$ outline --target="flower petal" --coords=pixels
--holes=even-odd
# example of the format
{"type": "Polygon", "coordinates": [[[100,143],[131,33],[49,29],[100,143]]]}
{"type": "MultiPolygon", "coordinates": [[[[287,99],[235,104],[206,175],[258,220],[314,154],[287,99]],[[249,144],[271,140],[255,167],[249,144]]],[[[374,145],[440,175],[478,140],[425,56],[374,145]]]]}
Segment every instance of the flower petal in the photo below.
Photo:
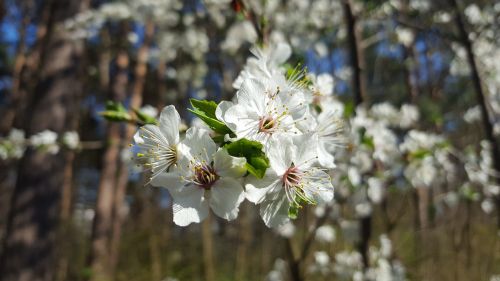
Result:
{"type": "Polygon", "coordinates": [[[264,84],[255,79],[248,79],[244,80],[240,89],[237,93],[238,104],[242,104],[249,108],[253,111],[257,113],[261,116],[265,114],[265,104],[267,99],[266,94],[266,88],[264,84]]]}
{"type": "Polygon", "coordinates": [[[217,106],[215,114],[217,119],[224,122],[229,128],[233,129],[232,127],[236,126],[228,120],[226,120],[225,115],[229,108],[233,107],[234,106],[233,102],[227,101],[221,101],[217,106]]]}
{"type": "Polygon", "coordinates": [[[238,215],[239,208],[240,203],[245,199],[243,188],[241,182],[231,178],[220,178],[212,187],[210,191],[211,195],[209,202],[210,207],[216,215],[227,220],[231,220],[235,219],[238,215]]]}
{"type": "Polygon", "coordinates": [[[214,156],[214,167],[216,171],[219,176],[226,177],[239,178],[243,176],[246,172],[245,163],[246,165],[246,159],[242,157],[234,157],[229,154],[226,149],[219,149],[214,156]]]}
{"type": "Polygon", "coordinates": [[[210,136],[207,130],[199,128],[193,127],[186,131],[186,135],[184,139],[179,146],[179,149],[182,155],[187,157],[190,160],[196,159],[198,163],[199,162],[205,161],[206,163],[210,163],[216,150],[216,145],[210,136]]]}
{"type": "Polygon", "coordinates": [[[293,144],[291,142],[289,138],[279,137],[275,137],[272,141],[269,146],[267,153],[266,153],[269,159],[271,168],[275,171],[278,176],[282,176],[291,165],[294,159],[294,152],[292,148],[293,144]]]}
{"type": "Polygon", "coordinates": [[[256,204],[260,204],[265,198],[268,193],[279,190],[280,186],[280,182],[279,178],[275,175],[270,175],[268,174],[261,179],[252,176],[248,176],[247,181],[245,185],[245,191],[246,189],[245,195],[247,199],[251,202],[256,204]]]}
{"type": "Polygon", "coordinates": [[[316,138],[311,134],[310,133],[302,135],[293,137],[293,142],[296,149],[296,155],[294,160],[296,165],[300,165],[300,169],[305,169],[310,167],[317,162],[317,156],[318,158],[317,149],[317,141],[312,141],[316,138]]]}
{"type": "Polygon", "coordinates": [[[173,190],[175,189],[169,189],[170,192],[173,199],[173,215],[174,223],[180,226],[186,226],[192,223],[198,223],[205,219],[208,214],[208,205],[204,197],[204,189],[191,185],[173,190]]]}
{"type": "Polygon", "coordinates": [[[285,194],[284,190],[276,193],[271,198],[267,198],[263,203],[262,201],[260,209],[260,214],[266,226],[271,227],[278,227],[284,224],[289,221],[288,212],[289,202],[285,194]]]}
{"type": "Polygon", "coordinates": [[[334,194],[334,189],[329,175],[321,170],[317,168],[312,168],[307,171],[307,177],[311,179],[306,179],[302,182],[304,191],[306,196],[312,200],[317,203],[325,203],[329,202],[333,200],[334,194]]]}
{"type": "Polygon", "coordinates": [[[318,161],[323,167],[327,168],[332,169],[336,167],[334,160],[334,156],[327,150],[324,143],[320,141],[317,146],[317,149],[318,161]]]}
{"type": "Polygon", "coordinates": [[[164,135],[168,141],[170,145],[179,143],[179,125],[181,121],[180,117],[178,113],[173,105],[170,105],[165,107],[162,111],[160,115],[159,122],[159,126],[161,131],[164,135]]]}
{"type": "Polygon", "coordinates": [[[182,184],[180,175],[178,173],[168,172],[170,173],[162,172],[151,178],[150,184],[153,186],[158,187],[169,188],[169,189],[173,187],[173,188],[184,185],[182,184]]]}

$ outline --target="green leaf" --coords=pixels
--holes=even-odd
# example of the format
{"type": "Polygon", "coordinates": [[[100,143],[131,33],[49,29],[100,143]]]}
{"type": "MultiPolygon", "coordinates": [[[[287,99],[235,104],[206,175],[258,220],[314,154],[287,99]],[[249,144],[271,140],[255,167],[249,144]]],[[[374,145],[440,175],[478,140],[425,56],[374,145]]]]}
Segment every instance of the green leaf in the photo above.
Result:
{"type": "Polygon", "coordinates": [[[106,110],[102,112],[98,113],[102,116],[107,120],[111,121],[122,122],[129,122],[133,121],[133,120],[132,116],[128,113],[127,109],[120,103],[111,101],[107,101],[106,104],[106,110]]]}
{"type": "Polygon", "coordinates": [[[298,216],[299,210],[301,207],[301,206],[294,203],[290,205],[288,211],[288,217],[291,219],[296,219],[298,216]]]}
{"type": "Polygon", "coordinates": [[[344,118],[348,119],[353,116],[354,116],[355,110],[356,110],[355,105],[352,101],[350,101],[345,103],[344,112],[344,118]]]}
{"type": "Polygon", "coordinates": [[[215,113],[217,106],[216,102],[211,101],[203,100],[189,99],[193,109],[187,109],[194,114],[207,124],[212,130],[220,134],[232,134],[232,132],[224,123],[220,121],[216,118],[215,113]]]}
{"type": "Polygon", "coordinates": [[[158,124],[158,121],[153,117],[144,113],[137,109],[133,109],[134,112],[139,120],[145,124],[149,124],[156,125],[158,124]]]}
{"type": "Polygon", "coordinates": [[[245,157],[247,161],[246,166],[248,172],[258,178],[263,178],[266,170],[269,166],[269,160],[266,156],[262,149],[263,147],[261,143],[255,141],[251,141],[247,139],[240,139],[240,140],[224,145],[230,155],[236,157],[245,157]]]}
{"type": "Polygon", "coordinates": [[[129,122],[133,121],[133,119],[128,112],[115,111],[108,110],[98,113],[106,119],[106,120],[120,122],[129,122]]]}

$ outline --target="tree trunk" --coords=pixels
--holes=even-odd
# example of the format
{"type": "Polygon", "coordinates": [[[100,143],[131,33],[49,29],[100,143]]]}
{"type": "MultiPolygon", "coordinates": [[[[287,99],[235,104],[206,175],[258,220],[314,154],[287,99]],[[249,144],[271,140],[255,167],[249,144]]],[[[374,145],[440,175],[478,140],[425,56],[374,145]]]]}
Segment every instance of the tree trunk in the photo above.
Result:
{"type": "MultiPolygon", "coordinates": [[[[121,162],[119,167],[118,178],[116,186],[113,210],[113,226],[111,240],[111,248],[110,252],[111,256],[111,268],[114,270],[118,262],[119,252],[119,247],[121,235],[121,230],[124,219],[123,212],[123,206],[128,182],[129,170],[128,171],[129,166],[127,163],[121,162]]],[[[132,88],[132,92],[129,105],[131,109],[138,108],[140,107],[142,103],[143,91],[146,79],[147,69],[147,60],[150,46],[154,32],[154,25],[151,21],[146,24],[146,35],[144,43],[139,49],[137,58],[137,62],[134,73],[134,82],[132,88]]],[[[124,138],[124,143],[130,143],[137,129],[136,125],[127,124],[124,138]]],[[[128,146],[122,149],[129,149],[128,146]]]]}
{"type": "MultiPolygon", "coordinates": [[[[57,257],[57,234],[60,217],[61,196],[65,170],[66,158],[64,151],[55,154],[51,154],[38,150],[28,149],[20,162],[17,181],[11,200],[3,251],[0,257],[0,277],[2,281],[14,280],[19,281],[50,281],[54,280],[57,257]]],[[[47,129],[62,135],[71,125],[69,121],[78,108],[77,98],[80,93],[81,89],[77,74],[78,63],[81,55],[78,51],[77,45],[67,38],[61,29],[55,28],[49,40],[45,40],[46,59],[41,71],[35,91],[27,108],[24,128],[28,135],[34,134],[47,129]]],[[[59,1],[53,1],[50,23],[56,28],[65,19],[75,14],[78,10],[78,1],[59,1]]]]}
{"type": "Polygon", "coordinates": [[[360,30],[357,26],[357,20],[352,11],[350,0],[344,0],[342,4],[343,6],[345,22],[347,27],[347,33],[351,67],[353,70],[352,87],[354,102],[356,106],[362,104],[366,99],[366,80],[365,73],[364,52],[359,43],[361,38],[360,30]]]}
{"type": "MultiPolygon", "coordinates": [[[[358,27],[357,26],[357,19],[353,13],[350,0],[344,0],[342,3],[343,6],[345,22],[347,26],[348,45],[350,50],[350,62],[353,70],[352,87],[354,102],[355,106],[359,106],[364,102],[366,102],[366,80],[365,73],[364,52],[359,43],[361,35],[358,27]]],[[[368,247],[371,234],[371,228],[372,220],[371,215],[366,217],[360,218],[360,241],[356,247],[362,256],[363,260],[364,270],[369,267],[368,247]]]]}
{"type": "MultiPolygon", "coordinates": [[[[92,269],[92,280],[107,280],[111,279],[112,268],[109,254],[110,248],[110,238],[112,234],[113,216],[113,205],[118,161],[120,149],[120,124],[110,122],[107,127],[106,138],[108,143],[104,155],[102,165],[102,171],[99,184],[91,242],[90,265],[92,269]]],[[[116,57],[117,70],[112,80],[111,99],[118,102],[122,102],[125,98],[128,84],[128,67],[129,61],[127,52],[121,51],[116,57]]]]}

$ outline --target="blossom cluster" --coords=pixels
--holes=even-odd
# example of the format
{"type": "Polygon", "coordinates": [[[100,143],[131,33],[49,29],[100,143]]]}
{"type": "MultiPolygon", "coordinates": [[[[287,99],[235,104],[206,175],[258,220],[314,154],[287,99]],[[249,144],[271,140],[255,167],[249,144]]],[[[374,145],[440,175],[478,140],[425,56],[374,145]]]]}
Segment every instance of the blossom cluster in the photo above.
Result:
{"type": "Polygon", "coordinates": [[[274,48],[254,49],[255,57],[248,59],[246,66],[234,83],[237,93],[232,101],[223,101],[218,104],[212,101],[191,99],[192,112],[205,123],[205,128],[190,127],[181,138],[179,131],[181,119],[174,106],[170,105],[162,110],[157,125],[149,124],[140,128],[133,139],[136,145],[136,161],[151,171],[152,175],[150,181],[151,185],[168,188],[173,200],[174,223],[181,226],[198,223],[206,218],[210,209],[218,216],[230,221],[237,217],[239,205],[246,199],[260,206],[260,214],[267,227],[277,227],[296,217],[299,209],[304,205],[330,202],[335,197],[329,171],[335,167],[334,152],[342,143],[342,125],[341,118],[334,108],[321,105],[328,102],[332,92],[333,80],[331,76],[306,76],[303,71],[280,67],[291,53],[289,45],[281,44],[274,48]]]}
{"type": "Polygon", "coordinates": [[[26,149],[30,147],[52,154],[57,154],[62,146],[71,150],[75,150],[79,148],[80,140],[78,133],[73,131],[69,131],[64,133],[60,136],[55,132],[48,130],[43,131],[33,135],[28,138],[25,138],[25,132],[19,129],[13,128],[5,138],[0,138],[0,159],[4,160],[11,159],[20,159],[23,155],[26,149]]]}

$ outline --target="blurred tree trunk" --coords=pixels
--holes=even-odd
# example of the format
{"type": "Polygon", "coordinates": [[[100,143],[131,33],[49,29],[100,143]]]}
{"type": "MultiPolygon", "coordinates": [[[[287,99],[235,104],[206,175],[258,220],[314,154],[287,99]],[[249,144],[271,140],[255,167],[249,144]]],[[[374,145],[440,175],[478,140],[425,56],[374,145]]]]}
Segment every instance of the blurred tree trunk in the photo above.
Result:
{"type": "MultiPolygon", "coordinates": [[[[12,127],[17,109],[19,104],[22,99],[21,81],[21,77],[22,71],[24,67],[26,58],[25,51],[26,53],[26,29],[30,20],[30,18],[26,15],[24,15],[20,28],[19,33],[19,43],[16,52],[12,74],[12,85],[9,97],[7,103],[9,104],[7,108],[2,113],[3,117],[0,124],[0,134],[7,134],[12,127]]],[[[27,10],[23,12],[27,15],[27,10]]]]}
{"type": "Polygon", "coordinates": [[[238,232],[239,240],[236,251],[235,280],[248,280],[248,257],[249,247],[251,242],[253,230],[251,226],[251,221],[249,205],[244,201],[240,207],[240,212],[238,220],[239,224],[238,232]]]}
{"type": "Polygon", "coordinates": [[[215,273],[214,256],[213,242],[212,227],[212,215],[209,211],[208,217],[202,222],[202,236],[203,258],[204,280],[207,281],[215,281],[216,279],[215,273]]]}
{"type": "MultiPolygon", "coordinates": [[[[14,280],[18,281],[45,280],[50,281],[54,280],[57,257],[57,235],[60,218],[60,209],[62,189],[66,164],[66,154],[63,150],[55,154],[51,154],[38,150],[28,149],[22,159],[19,166],[17,183],[12,196],[4,244],[4,250],[0,258],[0,280],[5,281],[14,280]]],[[[80,1],[66,1],[58,0],[50,3],[50,17],[48,21],[50,36],[45,38],[43,49],[47,51],[43,55],[46,59],[40,68],[39,79],[25,113],[25,123],[23,127],[29,136],[47,129],[61,134],[69,129],[71,125],[69,121],[78,109],[77,101],[81,91],[81,86],[77,74],[78,63],[81,55],[78,45],[67,38],[60,24],[67,18],[75,14],[78,10],[80,1]]]]}
{"type": "MultiPolygon", "coordinates": [[[[357,23],[357,19],[353,12],[351,2],[350,0],[345,0],[342,2],[345,21],[347,28],[348,43],[350,54],[350,63],[353,70],[352,85],[352,89],[354,97],[354,103],[356,107],[360,105],[364,102],[366,102],[366,82],[364,50],[362,48],[360,44],[361,35],[357,23]]],[[[370,215],[360,219],[360,241],[356,247],[362,256],[365,271],[369,266],[368,248],[371,235],[372,216],[370,215]]]]}
{"type": "Polygon", "coordinates": [[[344,14],[344,18],[347,29],[347,35],[350,58],[350,63],[353,70],[352,85],[352,90],[354,97],[354,103],[356,106],[362,104],[366,99],[366,83],[364,50],[362,48],[360,44],[361,35],[357,23],[357,19],[352,10],[352,6],[350,0],[343,0],[342,2],[344,14]]]}
{"type": "MultiPolygon", "coordinates": [[[[129,170],[129,164],[122,160],[119,167],[118,176],[113,203],[113,225],[111,239],[111,248],[110,252],[111,268],[113,271],[118,262],[119,254],[119,249],[122,225],[124,220],[123,206],[128,182],[129,170]]],[[[155,27],[153,23],[150,21],[146,24],[145,31],[145,39],[138,51],[136,64],[134,72],[134,82],[132,88],[132,93],[130,99],[130,109],[138,109],[142,103],[143,93],[147,72],[147,61],[151,44],[153,38],[155,27]]],[[[123,143],[130,143],[137,129],[136,124],[127,124],[126,127],[123,143]]],[[[127,146],[121,149],[129,149],[129,147],[127,146]]]]}
{"type": "MultiPolygon", "coordinates": [[[[120,124],[111,122],[107,126],[106,138],[107,144],[102,161],[102,171],[99,184],[91,242],[90,265],[92,272],[92,280],[110,280],[112,271],[110,256],[110,238],[112,233],[113,217],[113,205],[120,148],[120,124]]],[[[128,85],[128,71],[129,59],[126,51],[119,51],[116,60],[116,71],[111,80],[111,91],[110,99],[117,102],[121,102],[125,99],[128,85]]]]}
{"type": "MultiPolygon", "coordinates": [[[[476,92],[476,98],[481,110],[484,133],[486,134],[486,138],[490,143],[492,147],[493,168],[498,172],[500,172],[500,142],[495,138],[492,121],[489,116],[486,94],[482,85],[478,67],[473,50],[473,46],[466,29],[466,24],[462,16],[461,10],[456,0],[448,0],[449,5],[451,6],[454,12],[455,16],[454,20],[459,32],[460,40],[466,51],[468,63],[470,68],[472,81],[476,92]]],[[[497,219],[497,228],[500,228],[500,195],[497,195],[496,199],[497,219]]],[[[497,177],[497,181],[500,185],[500,177],[497,177]]]]}

